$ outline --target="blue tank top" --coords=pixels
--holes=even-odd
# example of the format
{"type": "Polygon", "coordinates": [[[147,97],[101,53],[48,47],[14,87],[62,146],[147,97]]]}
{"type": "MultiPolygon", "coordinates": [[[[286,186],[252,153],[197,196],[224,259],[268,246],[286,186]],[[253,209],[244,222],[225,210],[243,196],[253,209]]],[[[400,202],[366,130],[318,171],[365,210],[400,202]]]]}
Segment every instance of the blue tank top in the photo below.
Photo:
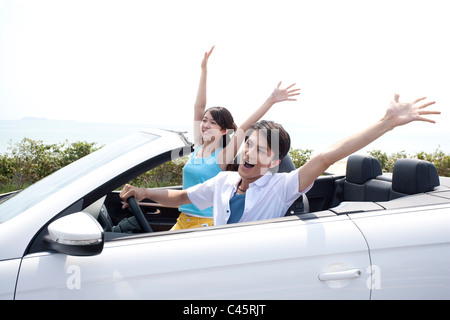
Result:
{"type": "MultiPolygon", "coordinates": [[[[198,152],[202,146],[196,148],[183,168],[183,190],[206,181],[214,177],[222,171],[218,163],[218,154],[221,149],[214,152],[211,156],[203,158],[201,157],[197,157],[198,152]]],[[[180,205],[179,210],[190,215],[207,218],[213,218],[213,208],[211,207],[201,210],[193,204],[180,205]]]]}

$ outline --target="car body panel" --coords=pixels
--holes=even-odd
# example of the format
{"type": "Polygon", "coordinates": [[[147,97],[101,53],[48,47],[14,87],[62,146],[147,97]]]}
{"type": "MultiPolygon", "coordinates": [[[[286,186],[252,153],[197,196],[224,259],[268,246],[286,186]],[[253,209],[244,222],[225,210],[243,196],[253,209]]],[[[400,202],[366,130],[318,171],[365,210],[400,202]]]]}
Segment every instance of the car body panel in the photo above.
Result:
{"type": "Polygon", "coordinates": [[[305,298],[322,299],[340,299],[345,298],[368,299],[370,295],[365,273],[369,266],[368,248],[360,232],[346,216],[324,218],[324,221],[314,220],[303,221],[295,219],[257,224],[216,227],[195,232],[167,232],[163,235],[108,242],[100,255],[89,257],[73,257],[60,254],[34,254],[23,259],[16,294],[16,299],[99,299],[297,299],[305,298]],[[318,274],[331,270],[345,270],[358,267],[363,273],[360,278],[336,281],[319,281],[318,274]],[[45,276],[52,273],[51,280],[45,276]]]}
{"type": "Polygon", "coordinates": [[[19,269],[21,261],[21,259],[14,259],[8,260],[0,261],[0,300],[10,300],[14,299],[15,287],[19,269]]]}
{"type": "Polygon", "coordinates": [[[371,262],[377,274],[373,276],[373,286],[372,299],[440,299],[450,299],[450,205],[445,205],[425,207],[421,209],[397,210],[392,210],[387,213],[374,213],[354,214],[350,216],[363,233],[370,249],[371,262]]]}

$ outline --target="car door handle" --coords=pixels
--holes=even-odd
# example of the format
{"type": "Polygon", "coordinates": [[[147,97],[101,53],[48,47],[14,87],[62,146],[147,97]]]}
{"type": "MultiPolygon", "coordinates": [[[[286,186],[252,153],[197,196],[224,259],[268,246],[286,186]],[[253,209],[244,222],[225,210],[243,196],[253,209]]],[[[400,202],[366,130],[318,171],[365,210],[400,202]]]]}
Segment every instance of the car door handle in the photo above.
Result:
{"type": "Polygon", "coordinates": [[[353,279],[358,277],[362,274],[360,269],[349,269],[349,270],[333,272],[328,272],[320,273],[318,277],[321,281],[339,280],[348,279],[353,279]]]}

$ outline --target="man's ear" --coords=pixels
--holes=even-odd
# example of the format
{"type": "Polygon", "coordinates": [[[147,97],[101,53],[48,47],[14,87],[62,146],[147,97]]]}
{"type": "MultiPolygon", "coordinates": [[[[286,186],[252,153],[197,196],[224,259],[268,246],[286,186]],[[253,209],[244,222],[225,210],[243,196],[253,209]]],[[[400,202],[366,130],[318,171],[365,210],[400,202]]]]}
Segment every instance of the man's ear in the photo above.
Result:
{"type": "Polygon", "coordinates": [[[281,162],[281,160],[279,159],[275,160],[272,160],[270,163],[269,169],[270,167],[270,169],[275,167],[279,165],[281,162]]]}

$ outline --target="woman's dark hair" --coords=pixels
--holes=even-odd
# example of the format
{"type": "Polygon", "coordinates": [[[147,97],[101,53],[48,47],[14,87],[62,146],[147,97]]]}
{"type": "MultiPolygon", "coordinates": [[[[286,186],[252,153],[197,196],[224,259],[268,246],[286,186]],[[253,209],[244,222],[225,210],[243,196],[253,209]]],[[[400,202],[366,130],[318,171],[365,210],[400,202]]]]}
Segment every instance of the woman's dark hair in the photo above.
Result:
{"type": "MultiPolygon", "coordinates": [[[[209,111],[209,112],[211,116],[223,130],[231,129],[235,131],[237,128],[232,115],[229,111],[229,110],[223,107],[217,107],[211,107],[205,111],[205,113],[209,111]]],[[[223,135],[222,139],[222,143],[221,147],[225,147],[228,143],[230,141],[230,137],[233,132],[232,130],[231,132],[227,132],[227,134],[223,135]]]]}
{"type": "Polygon", "coordinates": [[[263,133],[266,138],[269,148],[270,146],[271,151],[275,153],[275,159],[282,160],[286,156],[290,149],[291,142],[290,137],[286,130],[280,124],[270,121],[262,120],[252,125],[249,129],[246,134],[246,141],[254,130],[258,130],[259,132],[263,133]]]}

